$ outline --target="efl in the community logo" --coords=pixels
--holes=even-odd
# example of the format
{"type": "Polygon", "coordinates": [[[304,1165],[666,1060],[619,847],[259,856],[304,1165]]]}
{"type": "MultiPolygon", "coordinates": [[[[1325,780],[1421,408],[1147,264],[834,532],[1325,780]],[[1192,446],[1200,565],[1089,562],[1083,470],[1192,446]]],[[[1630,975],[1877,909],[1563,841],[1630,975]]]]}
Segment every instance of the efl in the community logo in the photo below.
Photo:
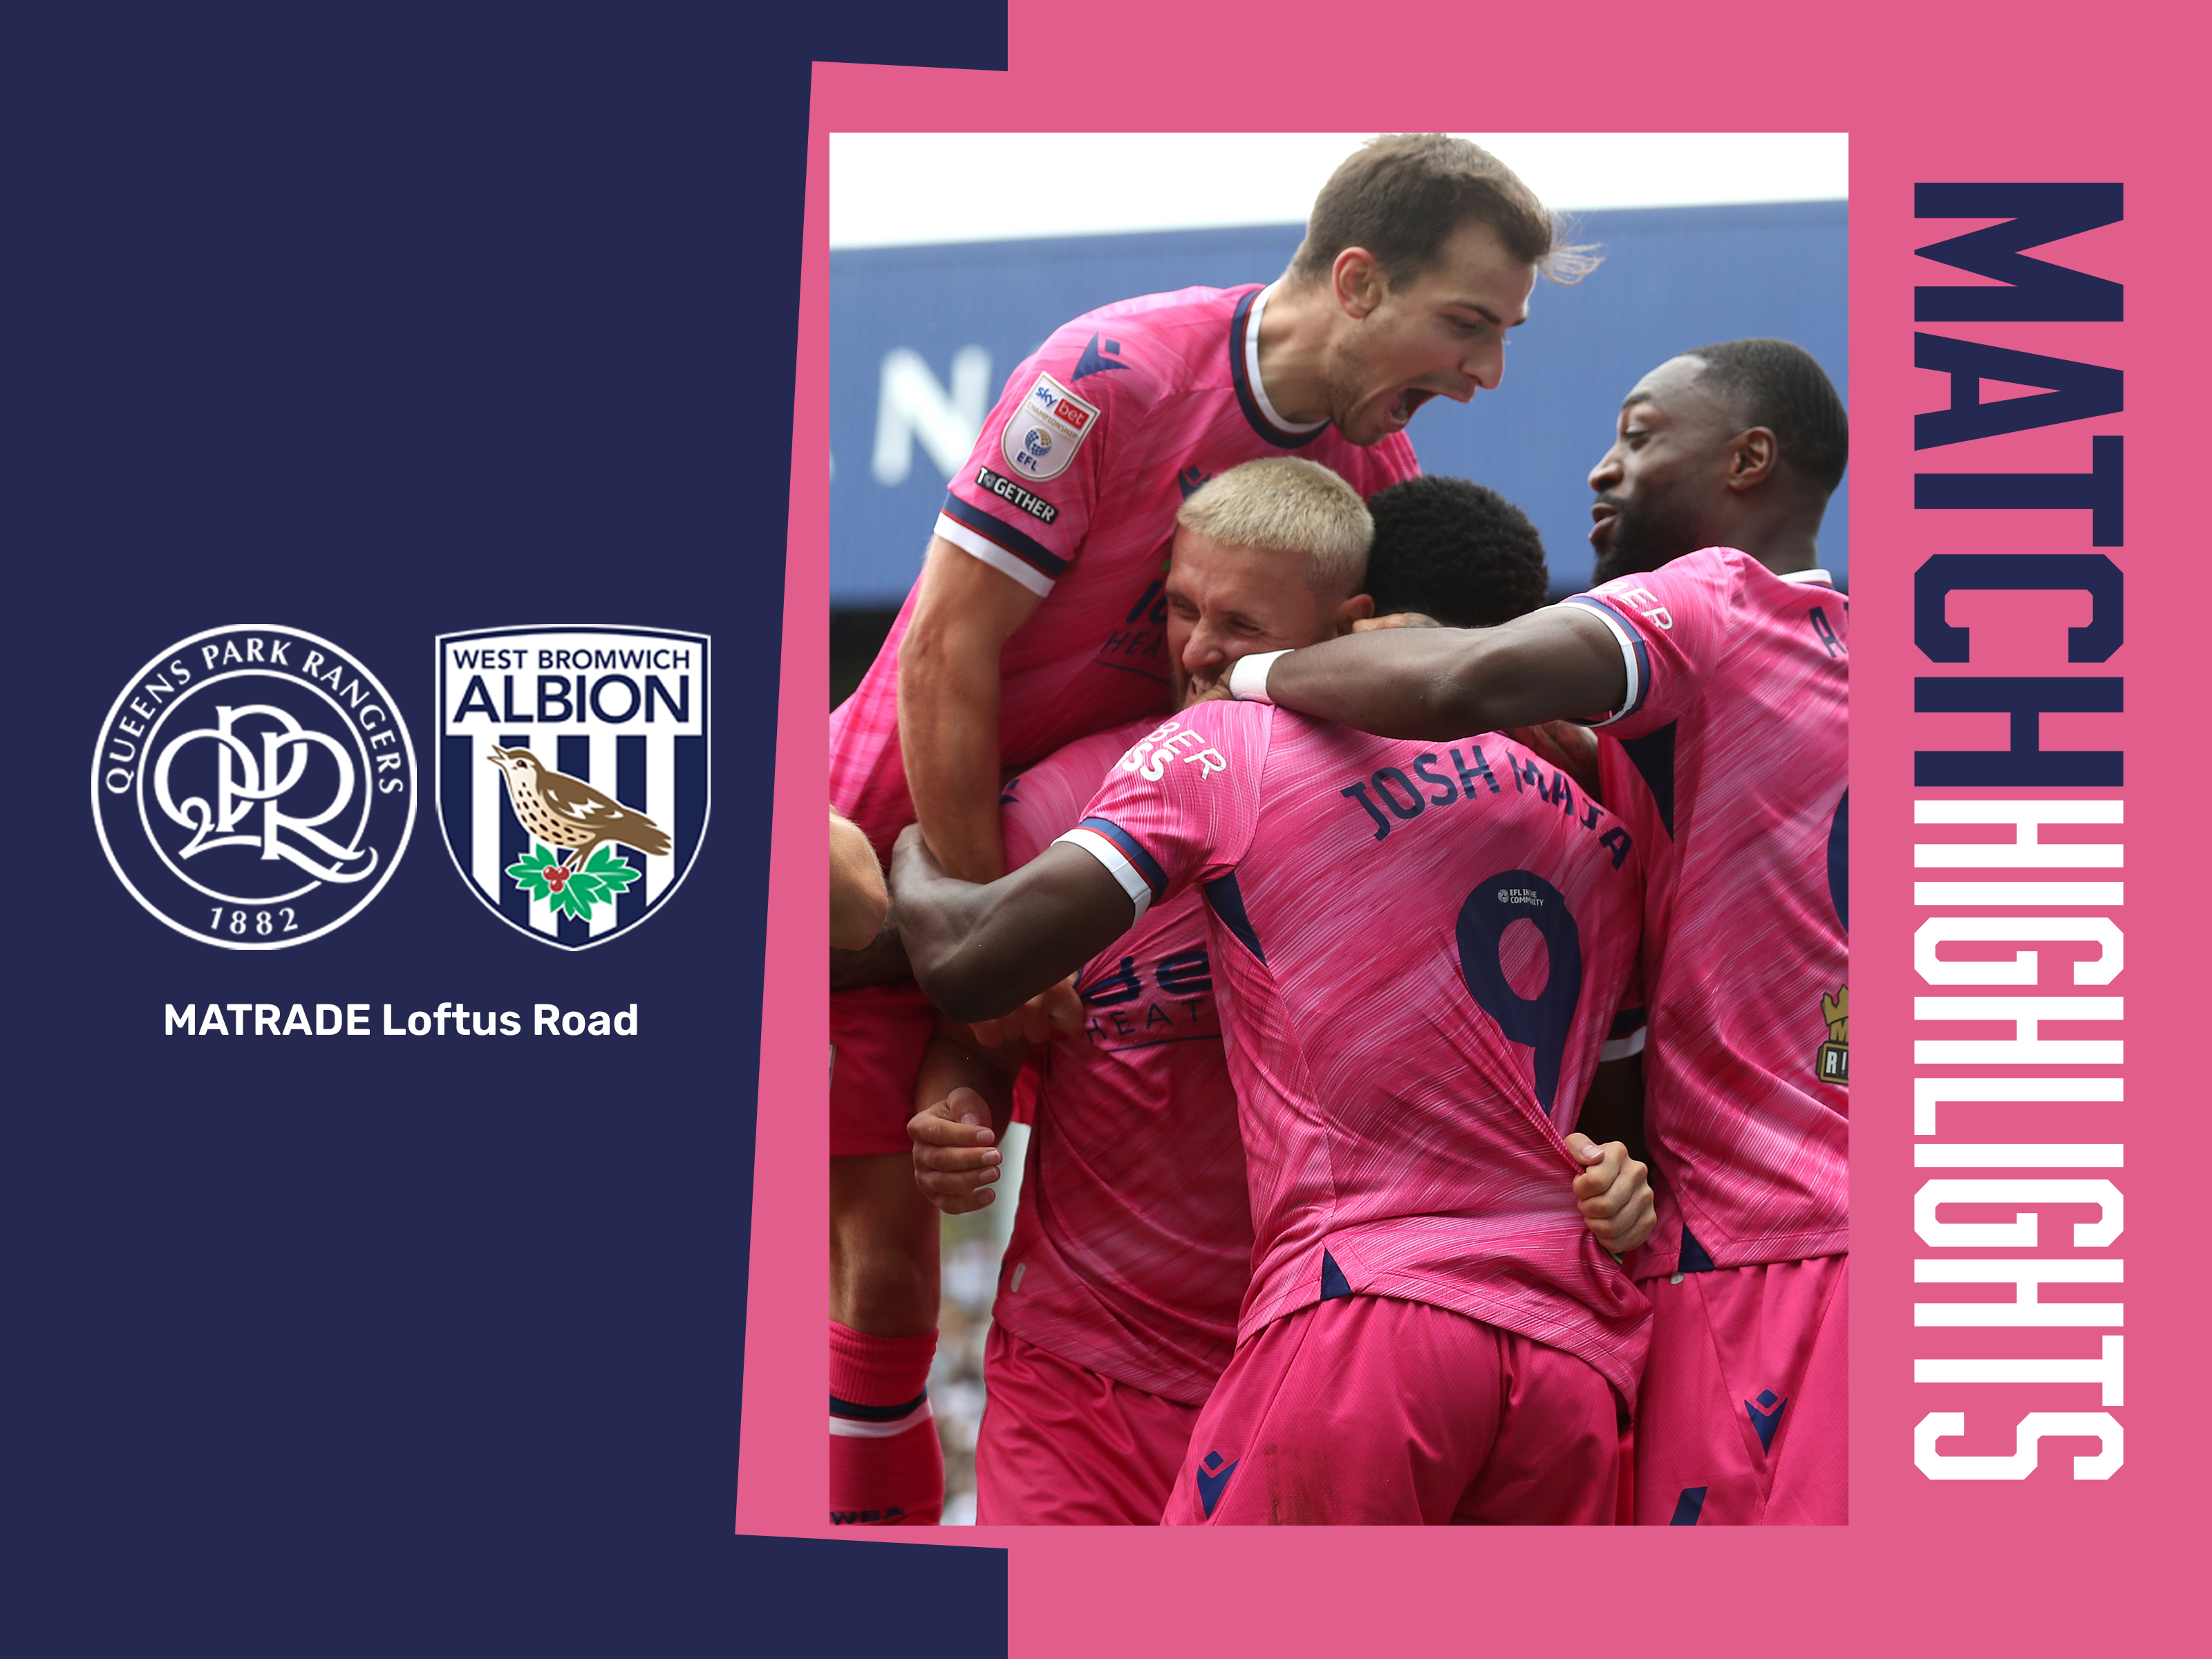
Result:
{"type": "Polygon", "coordinates": [[[438,804],[447,848],[470,889],[515,929],[562,949],[585,949],[634,927],[665,903],[688,871],[702,836],[708,811],[708,636],[649,628],[510,627],[438,636],[438,804]]]}
{"type": "Polygon", "coordinates": [[[406,727],[386,689],[356,657],[325,639],[279,624],[210,629],[160,652],[125,684],[101,726],[90,781],[95,823],[110,863],[128,890],[155,916],[181,933],[228,949],[272,950],[304,943],[338,927],[365,907],[388,882],[411,833],[416,794],[416,760],[406,727]]]}

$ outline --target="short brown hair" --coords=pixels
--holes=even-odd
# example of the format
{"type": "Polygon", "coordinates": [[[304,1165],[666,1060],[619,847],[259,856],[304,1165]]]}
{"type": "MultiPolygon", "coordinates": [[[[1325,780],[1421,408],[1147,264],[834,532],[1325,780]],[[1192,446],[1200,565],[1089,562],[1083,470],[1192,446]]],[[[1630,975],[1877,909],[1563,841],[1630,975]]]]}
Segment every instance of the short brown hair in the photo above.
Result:
{"type": "Polygon", "coordinates": [[[1302,458],[1271,457],[1244,462],[1207,482],[1181,506],[1176,524],[1224,544],[1305,556],[1306,585],[1316,593],[1349,595],[1360,590],[1374,528],[1365,504],[1353,488],[1328,466],[1302,458]]]}
{"type": "Polygon", "coordinates": [[[1306,234],[1289,268],[1295,282],[1326,281],[1339,253],[1347,247],[1364,247],[1374,255],[1388,280],[1397,283],[1417,278],[1433,264],[1444,241],[1470,218],[1491,226],[1511,256],[1562,283],[1577,281],[1599,262],[1593,247],[1565,244],[1566,227],[1512,171],[1496,157],[1469,141],[1443,134],[1397,134],[1373,138],[1340,165],[1320,191],[1311,211],[1306,234]]]}

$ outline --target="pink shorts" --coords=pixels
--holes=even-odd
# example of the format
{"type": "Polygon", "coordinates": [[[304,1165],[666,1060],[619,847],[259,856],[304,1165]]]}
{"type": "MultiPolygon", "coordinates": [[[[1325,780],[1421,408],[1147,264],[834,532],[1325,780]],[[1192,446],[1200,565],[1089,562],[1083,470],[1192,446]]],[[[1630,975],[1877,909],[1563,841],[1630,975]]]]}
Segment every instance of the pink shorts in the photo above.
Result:
{"type": "Polygon", "coordinates": [[[1136,1389],[1068,1362],[994,1325],[988,1334],[985,1359],[986,1403],[975,1455],[978,1525],[1157,1524],[1200,1410],[1136,1389]]]}
{"type": "Polygon", "coordinates": [[[1635,1508],[1638,1524],[1844,1524],[1847,1521],[1847,1255],[1699,1272],[1642,1281],[1656,1310],[1635,1425],[1635,1508]]]}
{"type": "Polygon", "coordinates": [[[833,1054],[830,1079],[830,1153],[837,1156],[911,1152],[913,1144],[905,1127],[914,1114],[915,1079],[937,1020],[937,1011],[910,981],[832,994],[830,999],[833,1054]]]}
{"type": "Polygon", "coordinates": [[[1168,1524],[1613,1524],[1619,1500],[1620,1425],[1613,1389],[1594,1368],[1563,1352],[1431,1304],[1356,1294],[1320,1302],[1271,1322],[1239,1347],[1200,1416],[1163,1518],[1168,1524]]]}

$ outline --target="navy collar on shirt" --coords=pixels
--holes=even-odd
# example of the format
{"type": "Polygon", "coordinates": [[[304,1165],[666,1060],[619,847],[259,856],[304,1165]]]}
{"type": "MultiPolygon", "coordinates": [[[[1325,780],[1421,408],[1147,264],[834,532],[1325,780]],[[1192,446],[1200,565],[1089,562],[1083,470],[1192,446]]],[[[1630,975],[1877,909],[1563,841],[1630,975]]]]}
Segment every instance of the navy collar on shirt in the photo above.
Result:
{"type": "Polygon", "coordinates": [[[1255,301],[1264,288],[1247,294],[1237,301],[1232,316],[1228,343],[1232,382],[1242,412],[1255,434],[1272,445],[1285,449],[1302,448],[1329,428],[1328,421],[1305,432],[1288,430],[1271,421],[1264,411],[1248,373],[1248,325],[1255,301]]]}

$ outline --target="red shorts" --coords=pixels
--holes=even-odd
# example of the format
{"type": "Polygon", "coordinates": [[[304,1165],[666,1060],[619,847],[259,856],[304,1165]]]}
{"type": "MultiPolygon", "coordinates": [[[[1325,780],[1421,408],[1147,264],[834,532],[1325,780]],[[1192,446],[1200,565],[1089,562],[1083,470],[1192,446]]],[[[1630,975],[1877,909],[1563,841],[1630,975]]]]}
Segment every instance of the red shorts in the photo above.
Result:
{"type": "Polygon", "coordinates": [[[1685,1273],[1642,1281],[1654,1305],[1650,1346],[1640,1388],[1634,1437],[1636,1521],[1639,1524],[1844,1524],[1847,1521],[1847,1255],[1685,1273]]]}
{"type": "Polygon", "coordinates": [[[830,1000],[832,1060],[830,1080],[830,1153],[838,1156],[911,1152],[913,1144],[906,1127],[914,1114],[915,1079],[938,1018],[935,1008],[910,981],[831,994],[830,1000]]]}
{"type": "Polygon", "coordinates": [[[1613,1524],[1619,1502],[1620,1423],[1613,1389],[1594,1368],[1565,1352],[1431,1304],[1356,1294],[1320,1302],[1271,1322],[1239,1347],[1200,1416],[1163,1518],[1168,1524],[1613,1524]]]}
{"type": "Polygon", "coordinates": [[[1200,1409],[1147,1393],[1073,1364],[993,1324],[988,1334],[985,1359],[986,1403],[975,1453],[978,1525],[1158,1524],[1200,1409]]]}

